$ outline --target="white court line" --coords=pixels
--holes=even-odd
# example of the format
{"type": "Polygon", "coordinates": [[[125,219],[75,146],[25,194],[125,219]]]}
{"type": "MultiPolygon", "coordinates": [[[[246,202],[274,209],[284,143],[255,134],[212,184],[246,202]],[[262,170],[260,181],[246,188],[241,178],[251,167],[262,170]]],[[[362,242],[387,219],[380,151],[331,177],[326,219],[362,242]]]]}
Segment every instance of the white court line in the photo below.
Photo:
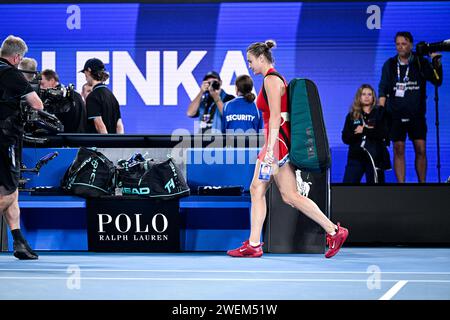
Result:
{"type": "MultiPolygon", "coordinates": [[[[172,273],[270,273],[277,274],[281,273],[283,274],[287,273],[294,274],[370,274],[366,271],[310,271],[288,270],[284,271],[282,270],[278,271],[270,270],[219,270],[183,269],[176,269],[172,270],[164,269],[84,269],[83,266],[79,266],[81,272],[149,272],[172,273]]],[[[67,268],[37,269],[26,269],[24,268],[20,269],[0,269],[0,271],[21,271],[44,272],[67,272],[67,268]]],[[[396,271],[390,272],[384,271],[380,274],[401,274],[446,275],[450,275],[450,272],[426,272],[396,271]]]]}
{"type": "MultiPolygon", "coordinates": [[[[362,282],[367,283],[367,279],[322,279],[300,278],[274,278],[270,279],[260,278],[256,278],[252,279],[248,278],[171,278],[135,277],[70,277],[71,280],[78,280],[82,281],[89,280],[106,280],[110,281],[114,280],[123,281],[177,281],[175,282],[184,281],[232,281],[261,282],[362,282]]],[[[0,277],[0,280],[67,280],[69,277],[0,277]]],[[[428,280],[424,279],[414,280],[407,280],[409,281],[395,279],[387,280],[382,279],[377,281],[384,282],[393,282],[404,283],[410,282],[437,283],[450,283],[450,280],[428,280]]],[[[390,291],[395,287],[394,286],[390,291]]]]}
{"type": "Polygon", "coordinates": [[[400,291],[401,288],[405,286],[408,282],[403,280],[401,281],[399,281],[390,289],[381,297],[380,296],[379,300],[391,300],[394,296],[396,294],[400,291]]]}

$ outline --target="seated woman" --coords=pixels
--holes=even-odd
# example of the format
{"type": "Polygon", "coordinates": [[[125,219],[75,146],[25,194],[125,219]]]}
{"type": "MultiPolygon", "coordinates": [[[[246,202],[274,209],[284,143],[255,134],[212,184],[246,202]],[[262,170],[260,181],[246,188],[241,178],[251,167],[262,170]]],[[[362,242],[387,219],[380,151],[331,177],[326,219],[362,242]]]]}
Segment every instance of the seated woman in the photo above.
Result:
{"type": "Polygon", "coordinates": [[[375,104],[376,98],[374,89],[369,84],[363,84],[357,91],[349,113],[346,118],[344,127],[342,133],[342,141],[349,146],[347,161],[344,177],[344,183],[360,183],[364,173],[368,184],[378,183],[385,183],[385,178],[384,171],[391,168],[389,154],[387,150],[388,136],[388,130],[384,107],[377,107],[375,104]]]}
{"type": "Polygon", "coordinates": [[[222,117],[223,121],[222,130],[223,133],[235,133],[238,129],[237,133],[258,133],[263,127],[263,120],[261,111],[257,109],[257,107],[254,101],[256,97],[252,92],[253,86],[253,82],[250,76],[246,75],[241,75],[235,80],[236,93],[237,97],[234,99],[225,103],[222,117]]]}

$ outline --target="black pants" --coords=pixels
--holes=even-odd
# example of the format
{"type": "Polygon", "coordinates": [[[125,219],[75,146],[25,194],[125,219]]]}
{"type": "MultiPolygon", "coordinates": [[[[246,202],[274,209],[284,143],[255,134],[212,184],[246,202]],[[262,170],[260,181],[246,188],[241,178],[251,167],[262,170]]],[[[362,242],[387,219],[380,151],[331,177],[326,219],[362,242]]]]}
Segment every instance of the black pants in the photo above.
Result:
{"type": "MultiPolygon", "coordinates": [[[[362,160],[358,159],[348,158],[344,176],[344,183],[348,183],[359,184],[364,174],[365,174],[367,184],[374,184],[375,182],[373,165],[369,159],[364,159],[362,160]]],[[[378,178],[378,183],[385,183],[385,177],[384,170],[377,170],[378,178]]]]}

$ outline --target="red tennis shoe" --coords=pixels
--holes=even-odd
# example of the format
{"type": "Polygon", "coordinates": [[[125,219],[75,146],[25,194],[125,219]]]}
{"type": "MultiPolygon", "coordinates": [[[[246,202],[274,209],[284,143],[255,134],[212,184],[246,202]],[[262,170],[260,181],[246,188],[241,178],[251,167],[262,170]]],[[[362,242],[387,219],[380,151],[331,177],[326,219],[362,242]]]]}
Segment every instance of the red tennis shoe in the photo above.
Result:
{"type": "Polygon", "coordinates": [[[262,247],[263,243],[260,243],[258,246],[254,247],[250,245],[248,240],[244,242],[242,246],[236,249],[227,251],[227,254],[232,257],[239,257],[256,258],[260,257],[264,254],[263,253],[262,247]]]}
{"type": "Polygon", "coordinates": [[[331,234],[327,234],[326,239],[329,246],[329,250],[325,253],[325,258],[330,258],[337,254],[340,249],[345,241],[348,235],[348,230],[345,228],[340,226],[340,223],[337,224],[338,228],[334,236],[329,235],[331,234]]]}

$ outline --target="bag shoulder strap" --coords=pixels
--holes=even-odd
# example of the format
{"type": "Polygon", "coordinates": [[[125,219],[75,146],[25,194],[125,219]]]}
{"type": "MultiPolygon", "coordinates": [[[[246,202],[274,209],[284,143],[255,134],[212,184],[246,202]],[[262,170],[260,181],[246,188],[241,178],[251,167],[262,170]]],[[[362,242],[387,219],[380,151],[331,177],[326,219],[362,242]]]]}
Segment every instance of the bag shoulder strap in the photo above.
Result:
{"type": "MultiPolygon", "coordinates": [[[[288,149],[290,149],[290,141],[287,136],[286,132],[284,131],[283,127],[280,126],[280,133],[282,136],[287,145],[288,149]]],[[[285,82],[285,80],[283,76],[277,72],[271,72],[267,74],[266,74],[264,78],[264,80],[267,76],[272,75],[279,77],[283,82],[284,84],[285,82]]],[[[264,86],[264,82],[263,80],[262,89],[263,96],[267,104],[268,106],[269,104],[267,94],[264,86]]],[[[288,94],[288,90],[287,92],[288,87],[286,85],[286,94],[288,94]]]]}

